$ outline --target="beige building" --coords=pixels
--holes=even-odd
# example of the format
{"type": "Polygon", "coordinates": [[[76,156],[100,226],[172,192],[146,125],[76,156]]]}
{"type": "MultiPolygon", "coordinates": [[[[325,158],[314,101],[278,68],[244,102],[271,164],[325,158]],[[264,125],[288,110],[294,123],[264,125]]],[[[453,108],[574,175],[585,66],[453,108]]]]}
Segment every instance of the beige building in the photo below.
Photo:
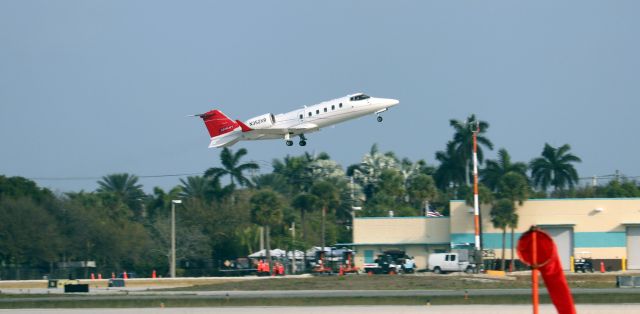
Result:
{"type": "MultiPolygon", "coordinates": [[[[569,269],[571,256],[589,255],[596,260],[604,260],[611,269],[620,269],[624,258],[628,269],[640,269],[640,198],[628,199],[532,199],[517,208],[519,222],[515,232],[516,242],[520,235],[534,225],[540,226],[551,235],[556,243],[564,268],[569,269]]],[[[396,249],[405,250],[408,255],[415,257],[418,269],[425,268],[430,253],[448,250],[454,245],[474,243],[473,210],[463,201],[450,201],[450,217],[412,217],[356,218],[354,222],[353,245],[357,251],[356,262],[359,266],[374,259],[385,250],[396,249]]],[[[502,239],[502,230],[493,228],[490,218],[490,207],[485,205],[481,208],[482,222],[482,241],[484,249],[493,250],[498,257],[501,253],[502,239]]],[[[510,259],[510,234],[508,231],[506,241],[506,257],[510,259]]]]}
{"type": "Polygon", "coordinates": [[[406,254],[415,258],[416,268],[421,269],[426,268],[428,254],[435,252],[446,252],[450,246],[450,217],[364,217],[366,218],[355,218],[353,232],[353,245],[357,252],[355,258],[356,266],[362,267],[363,263],[372,263],[377,256],[388,250],[404,250],[406,254]]]}

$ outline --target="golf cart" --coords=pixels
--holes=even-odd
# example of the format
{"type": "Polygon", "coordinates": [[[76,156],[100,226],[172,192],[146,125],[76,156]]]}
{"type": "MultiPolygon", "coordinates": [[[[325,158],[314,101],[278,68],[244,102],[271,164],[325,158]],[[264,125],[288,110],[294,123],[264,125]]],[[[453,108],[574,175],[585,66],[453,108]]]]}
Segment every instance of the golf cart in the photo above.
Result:
{"type": "Polygon", "coordinates": [[[593,264],[591,256],[591,252],[585,251],[580,251],[582,252],[578,252],[574,253],[576,254],[574,262],[574,270],[576,273],[579,272],[585,273],[588,271],[592,273],[594,272],[593,264]]]}

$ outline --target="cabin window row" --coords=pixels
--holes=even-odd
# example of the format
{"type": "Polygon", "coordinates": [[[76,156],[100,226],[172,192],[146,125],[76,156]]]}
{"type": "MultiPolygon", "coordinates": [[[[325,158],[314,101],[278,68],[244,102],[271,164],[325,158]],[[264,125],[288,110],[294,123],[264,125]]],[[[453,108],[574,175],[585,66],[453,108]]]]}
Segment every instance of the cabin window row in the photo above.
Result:
{"type": "MultiPolygon", "coordinates": [[[[320,114],[320,110],[318,108],[316,111],[316,115],[320,114]]],[[[326,106],[323,110],[325,113],[329,111],[328,110],[326,106]]],[[[309,111],[308,114],[309,117],[313,116],[312,115],[312,111],[309,111]]],[[[339,103],[338,107],[341,108],[343,107],[343,104],[341,103],[339,103]]],[[[331,108],[331,110],[335,110],[335,105],[332,105],[331,108]]],[[[303,114],[300,114],[299,117],[301,119],[303,119],[303,114]]]]}

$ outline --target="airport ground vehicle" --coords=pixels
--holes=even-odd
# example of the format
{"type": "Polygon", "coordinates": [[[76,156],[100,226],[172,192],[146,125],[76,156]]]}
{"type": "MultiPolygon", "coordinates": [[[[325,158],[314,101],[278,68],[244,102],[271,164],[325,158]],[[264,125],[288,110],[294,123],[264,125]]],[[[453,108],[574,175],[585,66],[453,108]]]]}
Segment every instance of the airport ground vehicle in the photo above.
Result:
{"type": "Polygon", "coordinates": [[[592,273],[594,272],[593,263],[591,256],[591,252],[585,252],[587,251],[583,252],[576,252],[576,256],[574,262],[574,271],[576,272],[580,272],[585,273],[588,271],[592,273]]]}
{"type": "Polygon", "coordinates": [[[437,274],[448,272],[462,272],[471,273],[475,270],[475,265],[466,260],[458,253],[434,253],[429,255],[428,264],[428,269],[432,271],[437,274]]]}
{"type": "Polygon", "coordinates": [[[312,272],[315,274],[331,274],[338,273],[342,274],[349,273],[356,273],[360,270],[354,264],[354,251],[346,248],[338,248],[328,247],[323,250],[319,250],[315,251],[312,266],[312,272]]]}
{"type": "MultiPolygon", "coordinates": [[[[398,274],[403,272],[404,266],[409,258],[404,251],[398,250],[388,250],[377,256],[373,263],[364,263],[364,272],[370,274],[398,274]]],[[[415,267],[414,265],[410,270],[404,272],[413,272],[415,267]]]]}

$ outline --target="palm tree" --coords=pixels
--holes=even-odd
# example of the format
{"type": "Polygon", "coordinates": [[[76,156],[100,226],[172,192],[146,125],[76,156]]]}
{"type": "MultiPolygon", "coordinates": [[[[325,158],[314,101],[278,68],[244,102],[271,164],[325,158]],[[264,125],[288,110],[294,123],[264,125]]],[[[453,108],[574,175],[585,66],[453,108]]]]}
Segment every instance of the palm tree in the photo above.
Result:
{"type": "Polygon", "coordinates": [[[276,226],[282,222],[283,214],[283,202],[280,196],[275,192],[271,190],[262,190],[259,191],[251,197],[250,202],[252,206],[251,211],[251,220],[256,224],[264,227],[266,236],[266,249],[265,247],[267,261],[270,267],[270,273],[273,268],[273,264],[271,260],[270,249],[270,229],[272,226],[276,226]]]}
{"type": "Polygon", "coordinates": [[[312,194],[302,192],[304,193],[297,194],[291,202],[291,206],[295,209],[297,209],[300,211],[302,234],[303,242],[306,243],[308,238],[307,236],[305,218],[305,213],[314,210],[317,206],[319,201],[318,197],[312,194]]]}
{"type": "Polygon", "coordinates": [[[319,181],[313,185],[311,189],[311,193],[315,195],[318,199],[318,206],[322,208],[321,231],[321,242],[323,250],[326,245],[325,241],[326,225],[326,214],[330,206],[331,207],[336,207],[339,200],[339,193],[335,186],[329,182],[323,181],[319,181]]]}
{"type": "Polygon", "coordinates": [[[482,164],[484,156],[482,146],[485,146],[491,150],[493,147],[492,141],[480,134],[485,134],[489,126],[487,122],[477,120],[474,114],[473,114],[468,117],[466,121],[450,120],[450,124],[455,130],[453,141],[455,145],[455,149],[458,154],[464,163],[465,175],[465,181],[467,186],[471,186],[470,173],[473,151],[473,133],[479,127],[479,131],[477,138],[478,147],[477,152],[478,162],[482,164]]]}
{"type": "Polygon", "coordinates": [[[491,190],[496,191],[500,179],[506,174],[510,172],[514,172],[523,175],[526,179],[527,164],[520,162],[511,163],[511,158],[506,149],[503,148],[498,151],[498,160],[487,160],[485,168],[481,172],[482,180],[491,190]]]}
{"type": "Polygon", "coordinates": [[[127,205],[131,210],[140,211],[143,199],[145,195],[142,189],[142,185],[138,183],[138,178],[137,176],[125,173],[121,173],[119,174],[112,174],[104,176],[97,182],[99,186],[97,192],[111,195],[117,199],[120,202],[127,205]]]}
{"type": "Polygon", "coordinates": [[[498,195],[503,198],[511,201],[513,208],[513,212],[509,219],[507,224],[511,231],[511,263],[510,269],[513,269],[514,265],[514,242],[515,240],[514,231],[518,224],[519,217],[517,213],[517,208],[523,204],[528,199],[530,188],[526,176],[520,173],[511,171],[505,174],[500,180],[498,184],[498,195]]]}
{"type": "Polygon", "coordinates": [[[330,157],[327,153],[311,154],[305,152],[305,154],[298,156],[290,156],[288,155],[281,160],[275,158],[272,163],[273,169],[273,173],[285,177],[294,195],[301,192],[308,192],[310,187],[313,183],[313,166],[315,162],[330,161],[330,157]]]}
{"type": "Polygon", "coordinates": [[[181,184],[181,188],[180,197],[184,199],[193,199],[203,201],[205,201],[207,198],[210,186],[208,180],[201,176],[190,176],[186,178],[186,182],[184,179],[180,179],[181,184]]]}
{"type": "Polygon", "coordinates": [[[557,148],[552,147],[546,142],[541,156],[532,160],[529,165],[534,185],[540,187],[543,191],[547,190],[549,186],[553,186],[556,192],[562,190],[567,185],[571,188],[578,183],[578,174],[572,163],[582,162],[580,158],[570,153],[570,145],[566,144],[557,148]]]}
{"type": "Polygon", "coordinates": [[[514,250],[515,242],[515,234],[514,230],[518,227],[519,217],[519,216],[516,211],[518,209],[514,207],[514,211],[510,217],[510,218],[507,224],[511,231],[511,254],[510,271],[512,272],[515,268],[515,248],[514,250]]]}
{"type": "Polygon", "coordinates": [[[441,190],[446,191],[452,185],[457,186],[464,183],[465,177],[464,161],[461,158],[456,151],[456,144],[452,141],[447,142],[446,151],[440,151],[436,152],[435,158],[441,163],[434,173],[434,177],[436,184],[441,190]]]}
{"type": "Polygon", "coordinates": [[[229,175],[231,184],[233,187],[236,180],[240,186],[252,186],[251,180],[244,176],[244,172],[250,170],[258,170],[259,168],[258,163],[251,162],[240,164],[240,159],[247,154],[247,150],[243,148],[239,150],[234,154],[231,150],[225,147],[220,154],[220,159],[223,167],[214,167],[207,169],[203,177],[216,180],[225,175],[229,175]]]}
{"type": "Polygon", "coordinates": [[[491,210],[491,220],[494,228],[502,230],[502,247],[501,266],[501,270],[504,271],[505,269],[505,257],[506,233],[506,229],[510,222],[513,218],[514,209],[513,204],[511,200],[505,199],[499,199],[496,203],[491,210]]]}

